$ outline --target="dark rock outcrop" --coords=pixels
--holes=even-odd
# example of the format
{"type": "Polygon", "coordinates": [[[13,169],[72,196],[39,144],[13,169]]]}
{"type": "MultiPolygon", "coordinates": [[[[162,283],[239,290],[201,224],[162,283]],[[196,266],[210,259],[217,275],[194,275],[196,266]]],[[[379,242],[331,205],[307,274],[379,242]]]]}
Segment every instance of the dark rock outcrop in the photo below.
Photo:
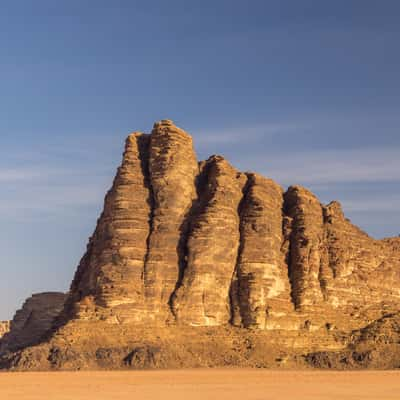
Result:
{"type": "Polygon", "coordinates": [[[400,368],[400,313],[388,314],[367,326],[352,333],[351,340],[344,350],[336,351],[324,351],[307,354],[306,358],[307,362],[312,366],[318,368],[351,369],[363,369],[367,368],[376,369],[396,369],[400,368]]]}
{"type": "Polygon", "coordinates": [[[62,312],[66,298],[65,293],[52,292],[35,294],[26,300],[21,309],[17,311],[13,319],[9,324],[9,330],[2,338],[0,342],[0,353],[8,351],[13,351],[36,343],[52,328],[55,318],[62,312]]]}

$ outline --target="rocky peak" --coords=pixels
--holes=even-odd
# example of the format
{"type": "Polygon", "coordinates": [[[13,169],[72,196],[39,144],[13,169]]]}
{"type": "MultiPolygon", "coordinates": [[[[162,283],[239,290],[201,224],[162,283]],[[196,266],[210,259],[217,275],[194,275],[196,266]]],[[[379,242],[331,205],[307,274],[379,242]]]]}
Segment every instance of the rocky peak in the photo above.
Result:
{"type": "MultiPolygon", "coordinates": [[[[387,284],[369,283],[369,277],[383,274],[386,259],[393,260],[393,245],[373,240],[344,218],[342,207],[335,201],[324,207],[313,193],[301,186],[290,186],[286,192],[273,180],[254,173],[240,173],[223,157],[217,154],[198,164],[190,135],[169,120],[155,122],[151,135],[135,132],[128,136],[121,166],[106,199],[103,213],[73,282],[68,303],[75,312],[75,318],[104,319],[120,323],[155,324],[219,325],[227,324],[264,329],[286,324],[283,317],[293,313],[342,307],[365,303],[364,290],[372,303],[379,302],[387,284]]],[[[399,289],[398,273],[393,271],[391,283],[399,289]]],[[[397,303],[397,288],[388,299],[397,303]]]]}

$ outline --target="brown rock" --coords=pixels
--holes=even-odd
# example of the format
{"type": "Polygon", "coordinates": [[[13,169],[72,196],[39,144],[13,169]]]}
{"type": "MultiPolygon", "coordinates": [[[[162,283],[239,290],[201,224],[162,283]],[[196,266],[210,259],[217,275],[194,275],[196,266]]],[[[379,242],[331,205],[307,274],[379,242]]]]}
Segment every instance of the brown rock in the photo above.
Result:
{"type": "Polygon", "coordinates": [[[321,304],[324,298],[324,284],[323,269],[325,246],[324,240],[323,211],[322,206],[316,197],[309,191],[299,186],[291,186],[285,194],[285,211],[291,220],[289,240],[290,240],[289,267],[289,274],[292,287],[292,295],[295,306],[300,309],[321,304]]]}
{"type": "Polygon", "coordinates": [[[140,323],[145,316],[145,299],[143,275],[148,247],[147,242],[151,224],[151,196],[148,166],[148,152],[150,140],[150,136],[139,133],[132,133],[127,139],[122,164],[118,171],[112,187],[105,198],[104,209],[93,235],[90,239],[87,252],[82,259],[71,287],[71,296],[68,303],[74,305],[74,312],[80,318],[91,318],[95,316],[117,321],[135,321],[140,323]]]}
{"type": "Polygon", "coordinates": [[[352,332],[350,343],[342,350],[338,352],[324,351],[311,353],[306,356],[306,360],[311,366],[319,368],[340,369],[398,369],[400,366],[400,312],[386,315],[363,328],[352,332]]]}
{"type": "Polygon", "coordinates": [[[229,295],[230,286],[236,263],[239,244],[239,220],[238,209],[242,196],[242,191],[246,180],[245,176],[233,168],[226,160],[219,156],[212,156],[204,165],[202,174],[206,184],[202,191],[198,214],[193,218],[187,245],[187,266],[185,270],[182,285],[178,290],[173,305],[179,322],[195,326],[213,326],[228,323],[231,318],[229,295]]]}
{"type": "Polygon", "coordinates": [[[149,159],[150,180],[153,198],[153,209],[150,234],[144,274],[145,292],[151,318],[164,322],[170,315],[170,300],[175,289],[184,265],[184,259],[182,238],[185,234],[187,229],[186,217],[189,212],[196,197],[195,180],[198,174],[198,166],[192,143],[192,138],[185,132],[176,126],[168,119],[155,124],[151,136],[149,159]]]}
{"type": "Polygon", "coordinates": [[[333,278],[327,283],[326,288],[328,299],[332,306],[352,310],[365,307],[367,302],[369,306],[383,302],[387,303],[398,304],[400,300],[400,269],[395,267],[399,262],[399,253],[396,247],[396,240],[376,241],[346,219],[338,202],[333,202],[324,208],[326,237],[329,259],[329,266],[333,278]]]}
{"type": "Polygon", "coordinates": [[[13,319],[9,324],[9,331],[3,337],[0,343],[0,353],[7,351],[11,351],[34,344],[51,328],[56,317],[58,317],[63,308],[66,297],[65,293],[52,292],[35,294],[26,300],[21,309],[17,311],[13,319]]]}
{"type": "Polygon", "coordinates": [[[282,226],[283,222],[283,191],[281,187],[271,180],[256,174],[249,174],[247,186],[240,213],[241,223],[241,236],[240,251],[237,268],[238,286],[238,301],[242,323],[246,327],[267,328],[270,319],[283,313],[285,315],[292,310],[290,295],[290,287],[285,256],[282,252],[283,238],[282,226]]]}

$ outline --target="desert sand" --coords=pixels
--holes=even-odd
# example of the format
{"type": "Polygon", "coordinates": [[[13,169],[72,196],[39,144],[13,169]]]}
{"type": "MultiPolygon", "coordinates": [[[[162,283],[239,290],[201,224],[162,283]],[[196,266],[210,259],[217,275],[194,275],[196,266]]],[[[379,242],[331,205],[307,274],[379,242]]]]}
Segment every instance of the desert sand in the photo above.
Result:
{"type": "Polygon", "coordinates": [[[400,371],[375,371],[353,372],[254,370],[239,369],[182,370],[115,372],[86,372],[0,373],[0,399],[27,400],[103,400],[137,399],[146,400],[151,399],[178,400],[217,399],[242,400],[246,399],[279,400],[291,399],[302,400],[332,400],[362,399],[387,400],[400,399],[400,371]]]}

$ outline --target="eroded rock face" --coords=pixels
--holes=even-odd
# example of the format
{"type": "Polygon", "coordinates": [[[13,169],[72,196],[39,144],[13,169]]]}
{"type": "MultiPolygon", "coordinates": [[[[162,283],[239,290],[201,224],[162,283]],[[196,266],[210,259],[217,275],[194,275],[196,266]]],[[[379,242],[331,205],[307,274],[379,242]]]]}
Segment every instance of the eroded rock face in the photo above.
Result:
{"type": "Polygon", "coordinates": [[[228,324],[258,329],[281,329],[294,330],[312,326],[313,314],[335,319],[343,310],[354,319],[381,316],[384,309],[392,309],[400,305],[400,276],[398,239],[375,241],[344,218],[339,202],[322,205],[313,193],[299,186],[292,186],[286,192],[272,180],[253,173],[242,174],[219,155],[198,164],[190,136],[168,119],[155,124],[151,134],[134,133],[128,137],[122,164],[106,198],[103,212],[73,281],[66,309],[66,319],[83,319],[106,320],[112,323],[125,323],[166,325],[175,323],[192,326],[212,326],[228,324]]]}
{"type": "Polygon", "coordinates": [[[283,238],[283,189],[273,181],[256,174],[248,174],[248,180],[240,212],[240,235],[241,239],[237,270],[237,301],[240,316],[236,317],[236,321],[241,321],[244,327],[267,328],[270,317],[288,313],[294,310],[291,303],[288,271],[285,256],[282,250],[283,238]]]}
{"type": "Polygon", "coordinates": [[[324,208],[325,220],[326,246],[328,250],[328,257],[330,277],[326,282],[326,292],[328,302],[335,307],[351,309],[361,309],[368,305],[383,303],[389,303],[398,304],[400,300],[400,289],[399,285],[400,279],[399,256],[398,247],[396,248],[396,239],[377,241],[372,239],[364,232],[352,224],[345,218],[339,203],[333,202],[324,208]]]}
{"type": "Polygon", "coordinates": [[[144,279],[146,296],[150,314],[154,319],[163,321],[170,317],[170,301],[185,264],[184,248],[188,223],[187,216],[197,196],[195,182],[199,169],[191,138],[187,133],[177,127],[168,119],[155,124],[151,137],[151,143],[149,153],[149,169],[153,200],[151,231],[149,238],[149,246],[145,264],[144,279]]]}
{"type": "Polygon", "coordinates": [[[11,351],[31,345],[37,342],[53,325],[55,318],[57,318],[63,309],[67,294],[55,292],[53,292],[35,294],[26,300],[21,309],[17,311],[13,319],[8,325],[9,331],[3,337],[0,343],[0,353],[7,351],[11,351]]]}
{"type": "Polygon", "coordinates": [[[363,369],[367,368],[376,369],[398,369],[400,366],[400,312],[386,315],[363,328],[353,332],[350,343],[340,352],[334,352],[326,351],[310,353],[305,358],[310,365],[317,368],[352,369],[363,369]]]}
{"type": "Polygon", "coordinates": [[[144,275],[145,263],[148,251],[148,238],[151,227],[151,212],[152,203],[148,162],[149,156],[150,136],[140,133],[133,133],[127,138],[122,163],[118,171],[112,187],[105,198],[104,210],[98,221],[96,229],[88,244],[87,252],[82,259],[71,287],[71,295],[68,302],[69,306],[69,316],[75,315],[79,318],[106,318],[114,322],[133,321],[139,322],[146,317],[144,275]]]}
{"type": "Polygon", "coordinates": [[[210,326],[225,324],[231,320],[231,314],[229,292],[236,265],[239,242],[239,220],[238,209],[246,179],[245,175],[238,172],[223,157],[213,156],[202,167],[205,186],[201,191],[201,195],[198,213],[192,219],[190,232],[187,243],[187,266],[185,270],[182,285],[178,290],[174,302],[174,309],[179,322],[191,325],[210,326]]]}
{"type": "Polygon", "coordinates": [[[294,186],[289,188],[285,195],[285,212],[291,221],[289,238],[290,242],[290,252],[288,256],[289,262],[289,274],[292,287],[292,296],[295,306],[299,309],[317,305],[322,303],[324,299],[325,279],[323,268],[325,254],[323,208],[317,198],[310,191],[298,186],[294,186]]]}
{"type": "Polygon", "coordinates": [[[67,319],[72,316],[84,319],[106,319],[110,322],[121,323],[135,322],[139,324],[154,323],[164,324],[172,318],[171,309],[171,298],[181,277],[185,262],[184,255],[185,237],[187,233],[188,221],[187,217],[197,196],[195,183],[199,169],[191,137],[167,119],[155,124],[151,135],[133,133],[127,139],[122,164],[117,173],[114,183],[105,200],[104,210],[99,220],[95,231],[89,242],[87,251],[82,259],[71,288],[71,295],[68,302],[67,319]]]}
{"type": "MultiPolygon", "coordinates": [[[[112,186],[106,197],[103,211],[73,280],[64,310],[53,326],[54,337],[36,348],[29,348],[1,365],[30,367],[32,360],[45,360],[35,363],[46,368],[70,368],[126,366],[125,358],[151,360],[155,367],[238,365],[276,365],[267,360],[266,351],[286,353],[277,357],[278,365],[293,356],[295,364],[306,355],[318,358],[315,349],[337,352],[347,348],[354,333],[400,309],[400,238],[374,240],[346,219],[338,201],[324,206],[312,192],[300,186],[292,186],[286,192],[275,182],[258,174],[239,172],[221,156],[212,156],[207,161],[197,162],[190,135],[166,119],[155,124],[151,134],[133,133],[128,137],[122,162],[112,186]],[[146,350],[134,353],[135,349],[159,349],[153,359],[146,350]],[[67,339],[82,345],[65,345],[67,339]],[[191,361],[182,360],[181,353],[191,361]]],[[[42,317],[47,323],[38,328],[22,310],[11,325],[10,338],[16,332],[14,343],[17,347],[26,346],[30,337],[38,338],[44,325],[49,328],[54,315],[42,317]]]]}

